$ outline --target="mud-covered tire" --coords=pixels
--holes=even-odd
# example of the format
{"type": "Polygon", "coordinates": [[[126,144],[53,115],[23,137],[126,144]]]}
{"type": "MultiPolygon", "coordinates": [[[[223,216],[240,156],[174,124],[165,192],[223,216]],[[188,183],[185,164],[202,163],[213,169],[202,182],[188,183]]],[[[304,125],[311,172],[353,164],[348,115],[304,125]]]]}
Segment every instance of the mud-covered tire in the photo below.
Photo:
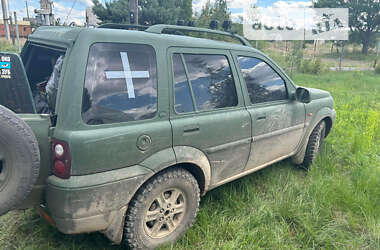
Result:
{"type": "Polygon", "coordinates": [[[39,175],[40,155],[38,144],[34,134],[30,127],[14,113],[8,109],[0,105],[0,216],[18,207],[30,192],[39,175]]]}
{"type": "Polygon", "coordinates": [[[314,129],[309,137],[308,144],[307,144],[305,156],[303,161],[302,166],[307,169],[312,165],[321,149],[325,138],[326,130],[326,125],[325,121],[321,121],[314,129]]]}
{"type": "MultiPolygon", "coordinates": [[[[162,245],[169,244],[177,240],[184,234],[194,221],[199,208],[200,192],[198,184],[196,180],[192,174],[182,168],[177,168],[164,171],[153,178],[143,185],[130,203],[127,213],[125,222],[123,243],[128,247],[132,249],[153,249],[162,245]],[[182,216],[173,212],[172,217],[177,219],[181,218],[177,223],[174,231],[169,232],[170,226],[165,224],[166,218],[164,218],[168,210],[166,210],[166,204],[171,204],[165,202],[170,200],[174,192],[169,194],[167,190],[179,190],[175,193],[182,192],[182,196],[178,196],[185,203],[182,216]],[[153,233],[155,225],[159,227],[163,232],[160,237],[154,237],[153,233]],[[165,211],[161,213],[161,207],[160,203],[165,204],[165,211]],[[148,213],[157,213],[157,216],[153,215],[152,219],[148,217],[148,213]],[[163,194],[165,201],[160,201],[163,194]],[[154,223],[163,223],[163,225],[159,224],[154,223]]],[[[173,203],[172,208],[179,206],[180,203],[176,200],[175,204],[173,203]]],[[[171,216],[169,213],[167,216],[171,216]]]]}

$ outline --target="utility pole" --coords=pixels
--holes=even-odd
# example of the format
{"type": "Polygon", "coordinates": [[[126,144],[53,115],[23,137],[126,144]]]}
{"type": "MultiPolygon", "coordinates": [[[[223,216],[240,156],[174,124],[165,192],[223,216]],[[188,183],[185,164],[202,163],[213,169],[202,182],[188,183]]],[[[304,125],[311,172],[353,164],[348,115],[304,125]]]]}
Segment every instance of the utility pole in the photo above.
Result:
{"type": "Polygon", "coordinates": [[[5,35],[7,40],[10,40],[10,32],[8,23],[9,17],[8,19],[8,14],[6,2],[5,0],[1,0],[3,16],[4,24],[5,35]]]}
{"type": "Polygon", "coordinates": [[[130,22],[131,24],[135,24],[138,25],[138,0],[131,0],[129,1],[130,13],[130,22]]]}
{"type": "Polygon", "coordinates": [[[12,41],[12,45],[15,45],[15,41],[14,28],[12,19],[12,15],[9,16],[10,26],[10,34],[12,41]]]}
{"type": "Polygon", "coordinates": [[[30,21],[29,13],[28,6],[28,0],[25,0],[26,9],[27,17],[28,21],[30,21]]]}
{"type": "Polygon", "coordinates": [[[344,54],[344,48],[345,46],[343,42],[342,43],[342,47],[340,56],[339,61],[339,71],[343,70],[342,69],[342,62],[344,54]]]}
{"type": "Polygon", "coordinates": [[[20,54],[21,50],[21,46],[20,42],[19,33],[18,27],[17,14],[15,10],[14,13],[15,26],[15,30],[17,41],[18,51],[20,54]]]}

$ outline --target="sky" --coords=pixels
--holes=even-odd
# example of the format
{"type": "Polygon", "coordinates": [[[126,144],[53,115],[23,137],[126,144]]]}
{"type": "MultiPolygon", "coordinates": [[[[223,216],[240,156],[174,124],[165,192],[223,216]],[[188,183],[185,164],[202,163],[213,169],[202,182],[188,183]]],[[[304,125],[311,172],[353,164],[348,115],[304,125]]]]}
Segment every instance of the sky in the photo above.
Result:
{"type": "MultiPolygon", "coordinates": [[[[53,0],[54,3],[53,8],[53,12],[56,18],[59,17],[62,22],[70,23],[73,21],[80,25],[85,21],[85,11],[86,7],[92,6],[92,0],[53,0]],[[71,13],[69,12],[72,7],[71,13]],[[73,3],[74,7],[72,9],[73,3]]],[[[259,7],[277,7],[281,8],[286,7],[299,7],[310,6],[312,0],[227,0],[228,6],[234,21],[236,21],[242,15],[244,6],[251,3],[259,7]]],[[[8,0],[8,8],[11,12],[16,11],[18,15],[18,19],[21,19],[27,16],[26,12],[25,1],[28,2],[30,17],[35,17],[34,9],[39,9],[39,0],[8,0]]],[[[202,7],[208,0],[193,0],[193,11],[199,13],[202,7]]],[[[100,0],[103,2],[113,0],[100,0]]],[[[1,16],[2,18],[2,13],[0,9],[1,16]]],[[[210,1],[214,3],[214,0],[210,1]]]]}

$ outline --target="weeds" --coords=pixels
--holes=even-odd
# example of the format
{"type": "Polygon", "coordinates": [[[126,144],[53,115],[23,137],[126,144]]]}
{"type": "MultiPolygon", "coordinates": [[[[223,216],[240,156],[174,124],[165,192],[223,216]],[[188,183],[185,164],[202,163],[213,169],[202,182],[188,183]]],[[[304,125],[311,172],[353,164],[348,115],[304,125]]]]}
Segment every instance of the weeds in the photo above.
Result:
{"type": "Polygon", "coordinates": [[[5,40],[0,40],[0,45],[1,51],[6,52],[17,52],[17,50],[18,50],[16,45],[13,45],[9,42],[5,40]]]}

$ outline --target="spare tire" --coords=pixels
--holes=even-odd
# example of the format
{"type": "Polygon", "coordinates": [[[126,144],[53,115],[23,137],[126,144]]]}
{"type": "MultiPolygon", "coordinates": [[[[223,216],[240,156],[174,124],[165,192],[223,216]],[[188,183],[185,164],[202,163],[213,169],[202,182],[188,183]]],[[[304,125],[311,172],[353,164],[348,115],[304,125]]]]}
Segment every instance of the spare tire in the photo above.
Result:
{"type": "Polygon", "coordinates": [[[10,110],[0,105],[0,216],[15,208],[22,203],[22,202],[30,192],[39,175],[40,158],[40,154],[37,140],[31,128],[26,123],[10,110]]]}

